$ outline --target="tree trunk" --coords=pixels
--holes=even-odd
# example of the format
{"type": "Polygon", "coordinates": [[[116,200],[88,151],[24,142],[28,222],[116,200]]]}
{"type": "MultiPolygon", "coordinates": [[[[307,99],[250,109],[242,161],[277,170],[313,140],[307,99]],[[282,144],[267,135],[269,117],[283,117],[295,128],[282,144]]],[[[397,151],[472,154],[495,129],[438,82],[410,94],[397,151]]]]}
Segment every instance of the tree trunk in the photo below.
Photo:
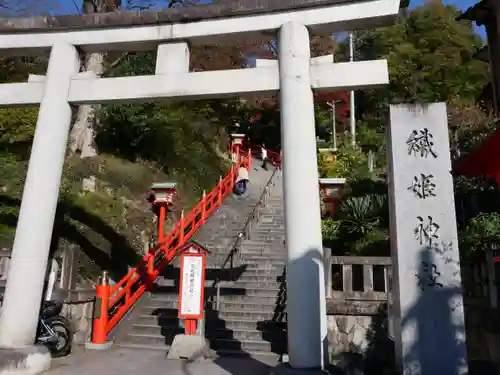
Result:
{"type": "MultiPolygon", "coordinates": [[[[95,144],[96,126],[98,120],[96,116],[97,105],[81,105],[78,109],[75,123],[73,125],[70,135],[70,155],[80,151],[81,159],[97,156],[97,149],[95,144]]],[[[103,53],[92,53],[85,57],[84,71],[89,71],[94,73],[96,77],[101,77],[103,73],[104,69],[103,63],[104,57],[103,53]]]]}
{"type": "MultiPolygon", "coordinates": [[[[95,142],[97,120],[96,113],[98,106],[94,105],[83,105],[78,108],[76,120],[71,131],[69,145],[70,155],[79,151],[82,159],[97,156],[97,150],[95,142]]],[[[101,13],[118,10],[121,5],[121,0],[83,0],[83,4],[82,9],[84,14],[101,13]]],[[[93,72],[97,78],[101,77],[104,71],[104,53],[91,53],[86,56],[84,66],[84,71],[93,72]]]]}

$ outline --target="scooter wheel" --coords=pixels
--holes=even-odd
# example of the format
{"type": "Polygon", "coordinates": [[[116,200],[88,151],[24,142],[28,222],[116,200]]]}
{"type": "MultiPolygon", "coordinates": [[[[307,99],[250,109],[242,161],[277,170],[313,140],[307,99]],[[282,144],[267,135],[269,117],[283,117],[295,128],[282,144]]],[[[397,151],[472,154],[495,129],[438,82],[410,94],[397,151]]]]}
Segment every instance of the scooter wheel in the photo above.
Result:
{"type": "Polygon", "coordinates": [[[73,334],[71,329],[71,325],[69,321],[63,317],[59,316],[55,316],[46,320],[46,324],[50,326],[58,336],[57,342],[53,344],[49,344],[47,347],[51,353],[53,358],[62,357],[70,354],[72,347],[73,334]]]}

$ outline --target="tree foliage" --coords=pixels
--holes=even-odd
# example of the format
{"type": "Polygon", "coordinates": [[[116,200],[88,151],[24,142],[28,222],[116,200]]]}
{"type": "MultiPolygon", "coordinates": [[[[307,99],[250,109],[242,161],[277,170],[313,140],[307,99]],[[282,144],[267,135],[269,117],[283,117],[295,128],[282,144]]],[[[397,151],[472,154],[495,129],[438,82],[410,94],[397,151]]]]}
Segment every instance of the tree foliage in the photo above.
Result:
{"type": "Polygon", "coordinates": [[[450,104],[475,102],[489,78],[487,63],[472,58],[477,49],[483,46],[484,42],[473,30],[471,22],[454,20],[461,13],[454,5],[444,5],[440,0],[432,0],[414,9],[405,17],[401,17],[395,26],[358,32],[356,40],[356,58],[362,60],[384,58],[388,59],[390,84],[387,89],[366,92],[358,95],[358,110],[365,118],[380,122],[387,119],[387,107],[389,103],[413,102],[430,102],[445,101],[450,104]]]}
{"type": "Polygon", "coordinates": [[[491,249],[497,249],[500,245],[500,215],[495,212],[491,213],[482,213],[472,218],[464,230],[460,232],[459,240],[461,248],[468,256],[475,256],[491,249]]]}

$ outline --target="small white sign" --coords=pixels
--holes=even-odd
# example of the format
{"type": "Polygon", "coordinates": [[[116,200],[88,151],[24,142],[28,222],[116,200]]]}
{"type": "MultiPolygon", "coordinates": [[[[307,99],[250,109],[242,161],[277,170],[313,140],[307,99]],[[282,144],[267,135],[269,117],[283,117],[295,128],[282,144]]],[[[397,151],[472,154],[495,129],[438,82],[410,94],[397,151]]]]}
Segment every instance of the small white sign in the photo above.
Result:
{"type": "Polygon", "coordinates": [[[179,309],[179,316],[194,316],[201,315],[202,311],[202,289],[203,255],[198,256],[183,256],[182,272],[181,299],[179,309]]]}

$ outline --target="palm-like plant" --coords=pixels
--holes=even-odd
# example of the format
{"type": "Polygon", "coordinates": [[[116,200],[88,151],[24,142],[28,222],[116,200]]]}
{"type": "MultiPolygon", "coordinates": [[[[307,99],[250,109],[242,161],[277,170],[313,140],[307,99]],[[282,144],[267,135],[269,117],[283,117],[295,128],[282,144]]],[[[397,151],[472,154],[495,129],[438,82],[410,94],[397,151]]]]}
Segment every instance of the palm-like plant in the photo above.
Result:
{"type": "Polygon", "coordinates": [[[387,196],[379,194],[367,194],[367,195],[356,197],[351,197],[343,201],[340,206],[341,217],[343,226],[349,233],[361,236],[363,236],[372,231],[376,228],[382,226],[386,222],[387,212],[387,196]]]}

